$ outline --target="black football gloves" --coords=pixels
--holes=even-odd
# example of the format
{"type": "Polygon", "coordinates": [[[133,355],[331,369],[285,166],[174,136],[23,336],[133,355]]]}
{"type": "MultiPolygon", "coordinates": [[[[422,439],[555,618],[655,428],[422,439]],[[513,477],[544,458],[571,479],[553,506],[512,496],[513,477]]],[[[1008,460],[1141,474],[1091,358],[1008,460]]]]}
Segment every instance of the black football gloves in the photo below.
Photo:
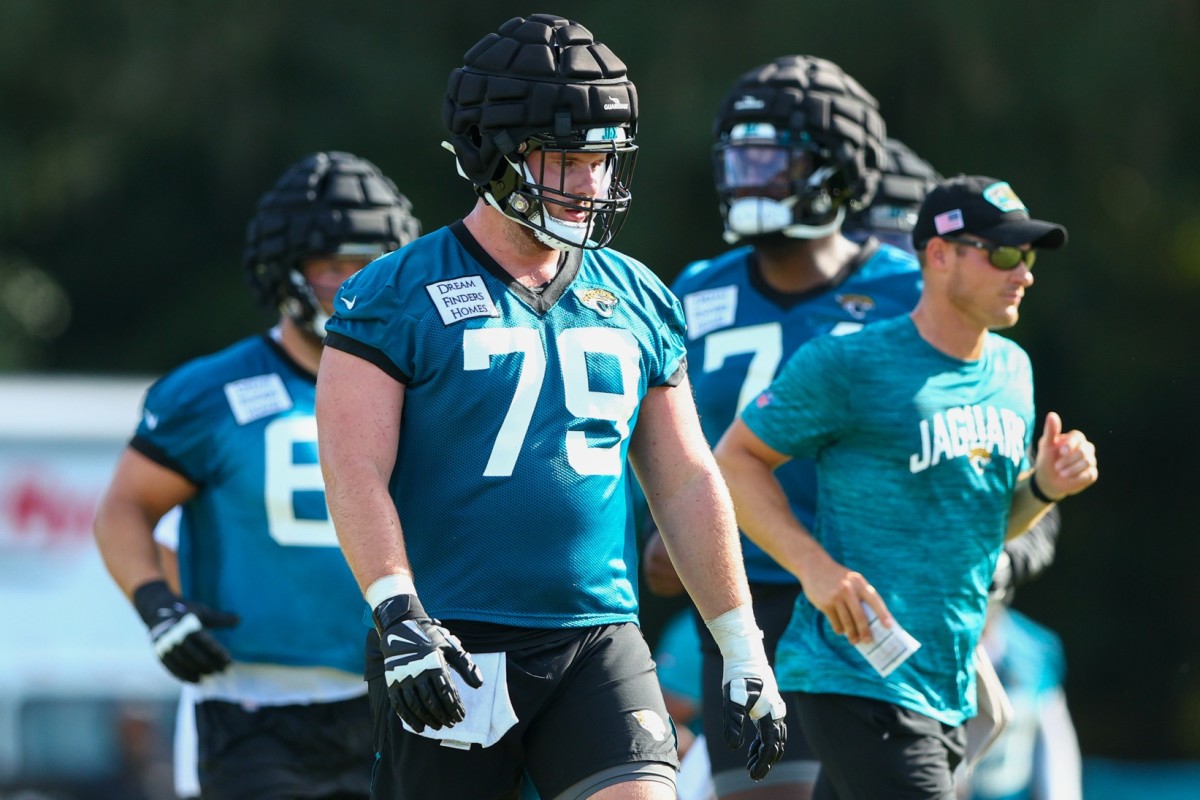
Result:
{"type": "Polygon", "coordinates": [[[733,749],[741,749],[747,728],[755,730],[756,737],[748,749],[747,771],[754,781],[762,780],[783,754],[787,737],[785,705],[766,657],[762,641],[763,635],[757,626],[751,607],[747,604],[733,609],[712,620],[704,621],[717,644],[723,659],[722,691],[723,699],[723,733],[726,744],[733,749]]]}
{"type": "Polygon", "coordinates": [[[740,749],[743,745],[746,728],[753,728],[757,734],[749,750],[747,769],[752,780],[762,780],[782,755],[786,744],[787,730],[783,717],[785,713],[777,690],[773,690],[777,699],[773,701],[765,695],[763,679],[749,677],[736,677],[724,683],[722,688],[723,700],[723,728],[726,744],[732,749],[740,749]]]}
{"type": "Polygon", "coordinates": [[[182,599],[173,593],[163,579],[145,583],[136,589],[133,596],[134,605],[148,629],[157,654],[164,665],[174,676],[185,682],[197,683],[204,676],[224,670],[230,663],[230,655],[207,629],[236,626],[240,621],[238,615],[212,610],[201,604],[182,599]]]}
{"type": "Polygon", "coordinates": [[[386,599],[375,608],[373,615],[379,635],[389,699],[396,713],[418,734],[427,726],[436,730],[454,725],[465,719],[465,710],[448,670],[453,667],[470,687],[479,688],[483,682],[479,669],[454,635],[428,616],[415,594],[400,594],[386,599]]]}

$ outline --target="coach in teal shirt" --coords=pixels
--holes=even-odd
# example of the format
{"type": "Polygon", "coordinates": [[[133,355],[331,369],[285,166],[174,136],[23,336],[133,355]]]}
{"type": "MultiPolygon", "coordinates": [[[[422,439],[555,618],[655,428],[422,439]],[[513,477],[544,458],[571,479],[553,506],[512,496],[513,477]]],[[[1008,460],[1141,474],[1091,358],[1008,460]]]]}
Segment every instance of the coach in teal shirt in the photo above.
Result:
{"type": "Polygon", "coordinates": [[[1033,466],[1026,455],[1034,435],[1033,378],[1029,358],[1017,344],[991,331],[1015,325],[1038,249],[1058,249],[1067,241],[1064,227],[1034,219],[1007,183],[978,175],[947,180],[928,194],[913,233],[925,284],[915,311],[846,336],[817,338],[796,351],[774,382],[734,422],[715,450],[733,494],[741,530],[802,581],[804,589],[778,651],[776,670],[782,690],[800,692],[800,722],[823,764],[816,797],[899,796],[952,796],[952,771],[962,757],[963,723],[976,714],[973,655],[984,621],[987,589],[1004,539],[1024,533],[1055,501],[1088,487],[1097,478],[1094,448],[1080,431],[1063,432],[1059,415],[1048,413],[1033,466]],[[792,514],[772,470],[798,456],[817,460],[818,512],[811,534],[792,514]],[[887,628],[902,626],[921,646],[894,669],[877,670],[856,646],[880,644],[867,625],[869,611],[887,628]]]}

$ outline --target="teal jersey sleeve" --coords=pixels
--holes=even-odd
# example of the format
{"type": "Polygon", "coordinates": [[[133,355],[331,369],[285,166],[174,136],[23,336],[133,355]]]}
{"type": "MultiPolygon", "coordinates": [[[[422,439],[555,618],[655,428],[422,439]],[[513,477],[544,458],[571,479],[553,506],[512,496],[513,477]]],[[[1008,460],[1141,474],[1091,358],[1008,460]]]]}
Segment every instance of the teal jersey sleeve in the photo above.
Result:
{"type": "Polygon", "coordinates": [[[843,371],[845,337],[826,337],[810,341],[795,352],[774,382],[746,407],[741,417],[750,429],[772,448],[791,457],[814,458],[823,447],[838,437],[841,432],[853,422],[853,401],[849,378],[843,371]]]}

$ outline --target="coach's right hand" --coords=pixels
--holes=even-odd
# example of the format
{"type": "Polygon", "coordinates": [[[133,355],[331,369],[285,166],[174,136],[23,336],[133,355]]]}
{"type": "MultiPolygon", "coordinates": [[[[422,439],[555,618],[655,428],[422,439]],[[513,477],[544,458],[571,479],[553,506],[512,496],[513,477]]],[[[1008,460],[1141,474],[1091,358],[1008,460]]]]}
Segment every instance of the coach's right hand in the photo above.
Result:
{"type": "Polygon", "coordinates": [[[231,660],[230,654],[209,632],[209,628],[236,626],[241,619],[235,614],[211,610],[204,605],[183,599],[174,594],[164,580],[152,580],[138,587],[133,593],[133,603],[148,629],[157,654],[164,665],[174,676],[183,681],[194,683],[207,675],[225,670],[231,660]]]}
{"type": "Polygon", "coordinates": [[[398,716],[418,734],[427,726],[436,730],[454,725],[465,718],[465,708],[447,670],[452,667],[473,689],[482,686],[482,677],[478,668],[455,636],[427,615],[417,597],[411,594],[399,594],[382,601],[374,610],[373,615],[380,639],[389,699],[398,716]]]}

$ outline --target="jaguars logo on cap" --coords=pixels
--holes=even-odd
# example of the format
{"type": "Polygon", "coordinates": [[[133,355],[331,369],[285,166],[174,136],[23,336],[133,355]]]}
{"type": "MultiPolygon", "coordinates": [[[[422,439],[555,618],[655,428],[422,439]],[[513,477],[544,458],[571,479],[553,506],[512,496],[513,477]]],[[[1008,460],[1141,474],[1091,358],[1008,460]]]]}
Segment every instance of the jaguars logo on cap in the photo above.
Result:
{"type": "Polygon", "coordinates": [[[1001,181],[992,184],[982,191],[982,195],[988,202],[1005,213],[1013,211],[1029,211],[1025,205],[1015,193],[1008,182],[1001,181]]]}

